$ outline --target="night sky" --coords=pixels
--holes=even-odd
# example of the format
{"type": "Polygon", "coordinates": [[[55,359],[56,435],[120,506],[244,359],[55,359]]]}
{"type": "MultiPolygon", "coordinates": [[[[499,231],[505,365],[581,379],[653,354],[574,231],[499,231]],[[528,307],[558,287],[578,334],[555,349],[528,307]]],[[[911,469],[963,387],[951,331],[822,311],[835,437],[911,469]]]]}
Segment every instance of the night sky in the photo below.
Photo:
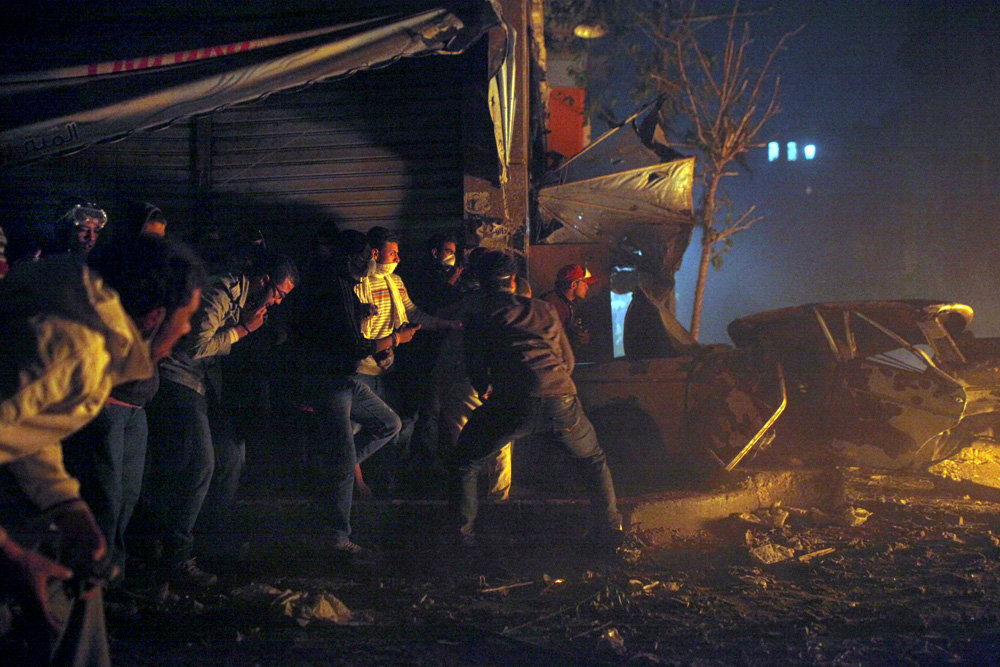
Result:
{"type": "MultiPolygon", "coordinates": [[[[1000,10],[996,2],[781,1],[767,18],[755,19],[753,34],[767,47],[785,31],[806,25],[780,59],[783,111],[765,131],[764,138],[781,142],[782,158],[769,164],[765,148],[751,157],[752,174],[729,180],[728,191],[736,202],[757,203],[766,220],[738,237],[721,271],[710,270],[701,338],[702,342],[730,342],[724,328],[732,319],[760,311],[815,301],[896,298],[932,298],[969,303],[977,313],[972,329],[980,336],[1000,336],[1000,10]],[[800,153],[797,162],[786,161],[784,145],[796,140],[800,153]],[[818,148],[815,160],[803,161],[800,147],[812,143],[818,148]]],[[[688,324],[697,265],[698,239],[694,240],[678,277],[679,319],[688,324]]]]}

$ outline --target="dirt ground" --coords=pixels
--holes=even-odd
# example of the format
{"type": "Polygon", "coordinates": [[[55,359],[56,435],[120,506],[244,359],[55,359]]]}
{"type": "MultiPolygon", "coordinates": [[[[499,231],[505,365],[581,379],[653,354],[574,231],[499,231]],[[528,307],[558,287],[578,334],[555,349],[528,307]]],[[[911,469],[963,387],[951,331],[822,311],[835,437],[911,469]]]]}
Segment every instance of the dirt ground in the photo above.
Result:
{"type": "Polygon", "coordinates": [[[314,501],[259,498],[240,506],[245,531],[228,542],[244,546],[212,564],[224,576],[217,593],[163,598],[160,590],[133,583],[134,603],[112,605],[108,615],[114,665],[274,666],[647,665],[995,665],[1000,656],[1000,504],[977,500],[921,477],[848,469],[848,512],[821,513],[804,508],[785,508],[727,520],[709,533],[664,547],[644,547],[640,532],[613,558],[591,553],[576,536],[573,526],[493,533],[486,546],[469,550],[448,544],[421,515],[389,506],[376,513],[383,558],[378,564],[356,567],[331,559],[324,543],[323,508],[314,501]],[[307,609],[330,618],[338,609],[323,606],[333,595],[352,612],[339,622],[307,617],[307,609]]]}

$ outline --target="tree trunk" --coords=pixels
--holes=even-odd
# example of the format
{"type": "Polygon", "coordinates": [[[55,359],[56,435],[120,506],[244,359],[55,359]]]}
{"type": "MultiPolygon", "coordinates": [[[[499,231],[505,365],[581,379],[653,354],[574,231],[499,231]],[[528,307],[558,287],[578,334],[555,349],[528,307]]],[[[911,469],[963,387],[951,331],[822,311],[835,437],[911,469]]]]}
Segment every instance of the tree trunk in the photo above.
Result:
{"type": "Polygon", "coordinates": [[[700,324],[704,294],[707,279],[708,267],[710,262],[712,246],[712,242],[708,240],[708,232],[704,231],[698,274],[694,295],[690,333],[696,341],[699,339],[700,324]]]}

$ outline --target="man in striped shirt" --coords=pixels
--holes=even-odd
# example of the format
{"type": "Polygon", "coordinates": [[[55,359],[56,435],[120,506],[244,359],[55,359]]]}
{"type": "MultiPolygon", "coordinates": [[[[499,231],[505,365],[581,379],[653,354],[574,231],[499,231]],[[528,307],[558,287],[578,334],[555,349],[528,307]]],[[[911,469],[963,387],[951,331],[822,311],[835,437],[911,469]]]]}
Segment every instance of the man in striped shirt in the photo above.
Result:
{"type": "MultiPolygon", "coordinates": [[[[394,272],[399,263],[399,239],[395,233],[385,227],[373,227],[367,234],[367,240],[372,249],[374,264],[369,267],[369,273],[355,287],[355,292],[362,303],[375,305],[375,314],[362,324],[362,333],[366,339],[378,340],[390,335],[406,323],[419,324],[423,330],[453,329],[461,327],[461,321],[441,319],[426,313],[414,304],[401,277],[394,272]]],[[[402,396],[393,396],[387,389],[383,377],[392,367],[395,361],[393,347],[374,355],[368,356],[359,363],[357,379],[365,383],[380,397],[387,401],[398,412],[409,412],[402,409],[402,396]]],[[[412,429],[413,417],[403,417],[403,434],[396,445],[397,449],[406,449],[412,429]]],[[[429,376],[431,367],[426,369],[429,376]]]]}

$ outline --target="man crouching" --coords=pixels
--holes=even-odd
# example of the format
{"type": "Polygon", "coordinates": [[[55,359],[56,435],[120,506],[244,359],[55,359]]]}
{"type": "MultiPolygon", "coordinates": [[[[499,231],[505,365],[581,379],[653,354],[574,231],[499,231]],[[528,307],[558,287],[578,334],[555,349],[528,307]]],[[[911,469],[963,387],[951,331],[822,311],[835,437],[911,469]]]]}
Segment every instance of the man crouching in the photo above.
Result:
{"type": "Polygon", "coordinates": [[[474,526],[478,509],[478,477],[495,453],[510,441],[535,434],[550,435],[581,468],[591,500],[594,528],[591,534],[599,546],[617,547],[622,541],[622,518],[618,510],[611,473],[592,424],[583,412],[571,374],[576,363],[568,338],[553,308],[543,301],[515,295],[516,262],[506,252],[490,251],[476,263],[475,270],[482,288],[469,308],[464,330],[466,363],[471,382],[485,404],[473,412],[459,438],[452,461],[461,483],[461,540],[468,545],[474,542],[474,526]]]}

